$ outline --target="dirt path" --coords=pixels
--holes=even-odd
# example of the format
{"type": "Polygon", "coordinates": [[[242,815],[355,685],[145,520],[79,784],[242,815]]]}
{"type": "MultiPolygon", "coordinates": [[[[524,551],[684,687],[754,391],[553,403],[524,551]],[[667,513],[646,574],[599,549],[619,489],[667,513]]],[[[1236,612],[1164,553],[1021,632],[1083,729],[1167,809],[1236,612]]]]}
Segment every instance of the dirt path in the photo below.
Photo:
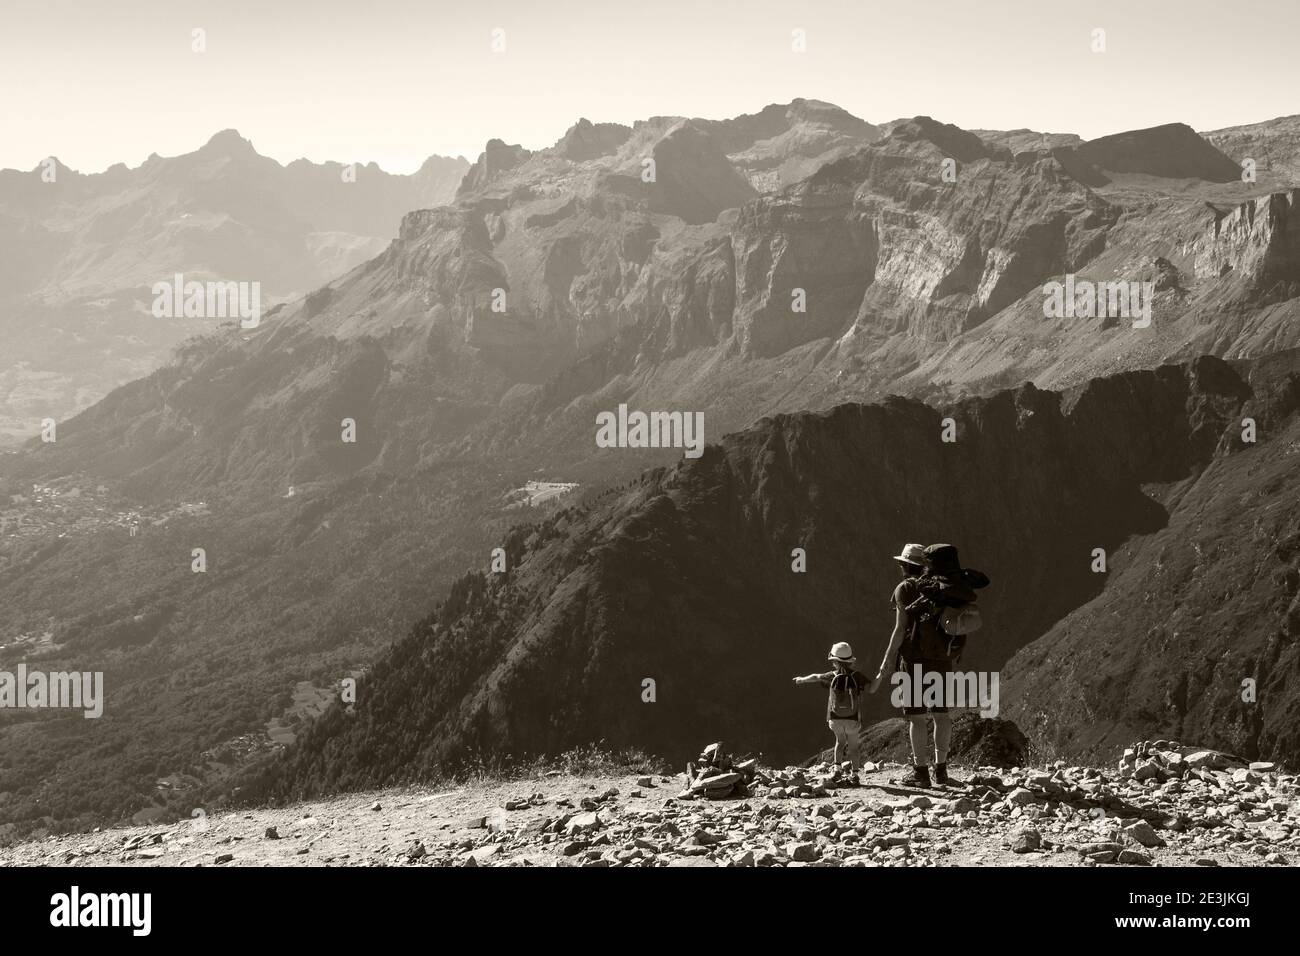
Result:
{"type": "MultiPolygon", "coordinates": [[[[287,808],[205,814],[170,826],[143,826],[48,838],[0,849],[0,865],[192,866],[561,865],[953,865],[1092,866],[1078,848],[1089,846],[1097,862],[1113,862],[1105,855],[1144,865],[1270,865],[1291,863],[1300,856],[1300,808],[1294,796],[1294,777],[1276,781],[1289,795],[1264,807],[1268,816],[1244,811],[1203,826],[1194,815],[1178,823],[1179,805],[1198,805],[1195,799],[1127,803],[1116,813],[1054,801],[1038,770],[1000,778],[962,773],[965,782],[946,789],[912,790],[891,784],[902,768],[888,766],[863,777],[864,786],[842,788],[819,798],[677,799],[685,776],[651,778],[547,776],[438,791],[413,787],[324,799],[287,808]],[[1153,818],[1170,826],[1143,824],[1153,818]],[[1027,789],[1036,779],[1045,789],[1027,789]]],[[[1223,805],[1239,811],[1238,802],[1225,797],[1223,805]]]]}

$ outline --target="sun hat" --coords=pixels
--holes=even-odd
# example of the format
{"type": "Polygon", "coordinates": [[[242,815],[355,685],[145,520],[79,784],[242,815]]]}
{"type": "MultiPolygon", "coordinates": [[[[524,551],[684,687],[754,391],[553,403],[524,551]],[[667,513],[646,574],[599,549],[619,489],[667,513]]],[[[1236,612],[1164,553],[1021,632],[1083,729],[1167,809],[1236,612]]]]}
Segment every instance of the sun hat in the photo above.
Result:
{"type": "Polygon", "coordinates": [[[958,556],[958,551],[954,546],[944,543],[937,543],[930,546],[924,550],[926,567],[932,572],[938,574],[958,574],[962,571],[958,556]]]}
{"type": "Polygon", "coordinates": [[[837,642],[831,649],[828,660],[837,661],[843,663],[851,663],[856,660],[851,647],[847,642],[837,642]]]}
{"type": "Polygon", "coordinates": [[[899,561],[920,567],[924,567],[926,558],[926,550],[923,545],[915,543],[907,543],[899,554],[894,556],[895,561],[899,561]]]}

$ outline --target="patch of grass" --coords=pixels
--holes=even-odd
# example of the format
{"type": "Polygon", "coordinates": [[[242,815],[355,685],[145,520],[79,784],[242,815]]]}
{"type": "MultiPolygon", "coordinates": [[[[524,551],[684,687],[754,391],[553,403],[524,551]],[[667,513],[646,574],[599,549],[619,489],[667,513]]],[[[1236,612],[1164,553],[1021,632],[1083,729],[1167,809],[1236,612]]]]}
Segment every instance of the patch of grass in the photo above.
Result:
{"type": "Polygon", "coordinates": [[[452,781],[477,783],[536,778],[549,772],[572,776],[617,776],[637,774],[660,774],[670,772],[666,760],[636,748],[610,749],[603,740],[572,748],[560,754],[519,757],[510,754],[474,752],[451,773],[452,781]]]}

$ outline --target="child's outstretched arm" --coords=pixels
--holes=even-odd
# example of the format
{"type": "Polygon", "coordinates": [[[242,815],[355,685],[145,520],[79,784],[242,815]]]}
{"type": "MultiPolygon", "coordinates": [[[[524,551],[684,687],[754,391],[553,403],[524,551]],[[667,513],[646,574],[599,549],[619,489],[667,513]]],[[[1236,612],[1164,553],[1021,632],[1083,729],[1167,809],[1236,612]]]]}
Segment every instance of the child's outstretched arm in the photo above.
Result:
{"type": "Polygon", "coordinates": [[[808,675],[793,677],[793,682],[797,684],[803,684],[818,683],[823,675],[817,673],[808,675]]]}

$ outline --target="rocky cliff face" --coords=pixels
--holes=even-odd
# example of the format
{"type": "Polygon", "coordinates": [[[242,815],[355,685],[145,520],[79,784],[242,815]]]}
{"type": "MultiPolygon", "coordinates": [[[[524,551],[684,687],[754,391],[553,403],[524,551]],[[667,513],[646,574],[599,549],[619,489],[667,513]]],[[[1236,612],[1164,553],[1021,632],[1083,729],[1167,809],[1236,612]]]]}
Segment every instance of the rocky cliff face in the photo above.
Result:
{"type": "MultiPolygon", "coordinates": [[[[981,599],[989,624],[972,641],[963,668],[998,668],[1073,609],[1106,599],[1111,584],[1091,570],[1095,547],[1120,555],[1127,542],[1156,540],[1185,507],[1150,488],[1191,484],[1218,467],[1247,472],[1260,453],[1285,454],[1282,426],[1293,418],[1294,400],[1257,393],[1241,372],[1208,357],[1186,366],[1130,373],[1064,395],[1026,387],[940,411],[905,399],[776,418],[725,439],[698,460],[656,472],[587,509],[570,510],[541,525],[516,529],[506,543],[509,571],[464,579],[440,610],[379,661],[362,688],[356,713],[325,718],[285,763],[284,787],[323,777],[342,786],[369,786],[453,761],[473,751],[552,752],[592,737],[666,752],[687,750],[704,733],[779,756],[802,746],[822,704],[819,692],[790,686],[789,677],[817,667],[833,640],[851,640],[865,669],[878,663],[892,625],[889,595],[898,575],[889,558],[905,540],[951,540],[995,581],[981,599]],[[1270,423],[1268,444],[1247,450],[1234,437],[1244,408],[1270,423]],[[957,443],[939,441],[944,413],[957,420],[957,443]],[[795,571],[796,549],[803,549],[807,571],[795,571]]],[[[1019,697],[1050,711],[1058,693],[1046,676],[1019,697]]],[[[1237,640],[1230,634],[1200,630],[1197,640],[1217,649],[1237,640]]],[[[1267,480],[1240,488],[1281,505],[1267,480]]],[[[1288,736],[1262,749],[1292,755],[1300,742],[1288,736]]],[[[1266,706],[1280,714],[1292,705],[1290,687],[1266,706]]],[[[1118,665],[1105,678],[1119,695],[1125,679],[1118,665]]],[[[1123,626],[1109,625],[1114,643],[1133,640],[1123,626]]],[[[1213,546],[1226,562],[1232,552],[1225,540],[1213,546]]],[[[888,714],[883,694],[872,713],[888,714]]]]}
{"type": "Polygon", "coordinates": [[[833,183],[807,185],[796,193],[771,202],[746,206],[737,218],[728,240],[735,259],[735,307],[728,323],[744,353],[755,356],[775,356],[812,340],[835,337],[843,332],[877,269],[881,241],[875,224],[865,212],[855,208],[851,186],[833,183]]]}
{"type": "Polygon", "coordinates": [[[1194,274],[1199,279],[1216,279],[1234,272],[1261,295],[1281,300],[1294,298],[1300,291],[1300,190],[1290,190],[1256,198],[1223,213],[1217,211],[1205,235],[1192,244],[1190,251],[1194,258],[1194,274]]]}
{"type": "MultiPolygon", "coordinates": [[[[978,145],[948,129],[906,125],[897,129],[855,177],[863,180],[856,197],[864,215],[877,226],[881,249],[873,279],[858,308],[853,334],[877,339],[899,331],[922,343],[948,342],[977,326],[1042,284],[1045,278],[1087,262],[1104,244],[1106,231],[1115,224],[1119,211],[1067,176],[1051,159],[1016,163],[1007,155],[978,145]],[[945,182],[943,162],[959,158],[955,182],[945,182]],[[899,163],[884,153],[897,138],[907,160],[899,163]]],[[[838,174],[839,169],[827,169],[826,176],[838,174]]]]}

